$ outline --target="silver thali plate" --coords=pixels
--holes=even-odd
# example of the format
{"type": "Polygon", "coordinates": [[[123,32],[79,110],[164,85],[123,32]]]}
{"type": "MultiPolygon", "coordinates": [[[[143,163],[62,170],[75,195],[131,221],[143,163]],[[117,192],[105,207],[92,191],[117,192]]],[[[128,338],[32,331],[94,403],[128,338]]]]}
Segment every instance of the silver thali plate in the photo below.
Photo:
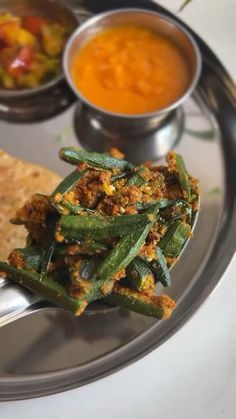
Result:
{"type": "MultiPolygon", "coordinates": [[[[76,318],[71,314],[58,309],[43,310],[19,320],[0,329],[0,400],[20,399],[51,394],[79,386],[98,379],[115,371],[138,359],[161,344],[175,333],[190,317],[209,295],[222,276],[235,250],[236,242],[236,132],[235,86],[222,65],[203,41],[190,30],[200,48],[203,59],[203,70],[201,79],[197,89],[192,98],[186,102],[183,108],[184,122],[184,130],[182,136],[175,149],[183,155],[192,175],[200,179],[202,208],[194,234],[194,238],[186,248],[181,259],[172,271],[173,283],[168,292],[178,303],[171,320],[160,322],[137,314],[119,310],[76,318]]],[[[62,114],[46,121],[30,124],[17,124],[1,122],[0,147],[15,156],[50,168],[63,176],[71,169],[57,158],[60,146],[79,145],[71,125],[76,107],[72,106],[62,114]]],[[[119,7],[141,7],[162,12],[177,21],[179,20],[161,7],[148,1],[87,1],[81,2],[73,0],[69,2],[84,17],[90,14],[119,7]]]]}

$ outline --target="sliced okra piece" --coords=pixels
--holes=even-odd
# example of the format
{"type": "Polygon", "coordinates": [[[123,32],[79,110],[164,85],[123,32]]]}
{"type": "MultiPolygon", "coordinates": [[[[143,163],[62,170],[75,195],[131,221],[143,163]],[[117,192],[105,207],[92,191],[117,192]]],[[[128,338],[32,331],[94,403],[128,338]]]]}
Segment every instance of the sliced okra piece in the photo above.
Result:
{"type": "Polygon", "coordinates": [[[92,239],[95,237],[99,240],[112,237],[123,236],[130,233],[131,230],[135,228],[145,226],[150,223],[152,217],[148,214],[140,214],[138,215],[107,216],[95,215],[83,215],[79,216],[73,215],[62,215],[60,220],[58,223],[56,231],[56,240],[59,242],[67,240],[92,239]]]}
{"type": "Polygon", "coordinates": [[[99,278],[103,279],[104,283],[111,279],[121,270],[126,268],[129,264],[137,255],[139,251],[143,245],[152,225],[150,222],[149,224],[144,227],[140,227],[134,230],[129,234],[121,238],[100,266],[97,273],[98,277],[99,278]]]}
{"type": "Polygon", "coordinates": [[[80,171],[76,169],[65,178],[62,181],[57,187],[51,195],[51,197],[53,200],[58,193],[62,195],[63,195],[72,189],[80,180],[84,175],[86,172],[86,170],[80,171]]]}
{"type": "Polygon", "coordinates": [[[121,172],[117,174],[115,174],[111,177],[111,181],[112,183],[116,182],[116,181],[124,178],[124,176],[125,178],[127,174],[125,172],[121,172]]]}
{"type": "Polygon", "coordinates": [[[87,305],[87,301],[84,295],[79,298],[74,298],[69,295],[66,287],[60,284],[54,279],[52,277],[46,276],[42,278],[40,274],[26,270],[22,269],[18,269],[4,262],[0,262],[0,271],[6,273],[8,279],[9,279],[16,283],[25,287],[31,291],[38,294],[43,298],[62,308],[70,310],[78,315],[82,312],[87,305]]]}
{"type": "Polygon", "coordinates": [[[147,225],[141,227],[140,224],[135,228],[129,230],[129,233],[119,239],[119,240],[115,246],[99,267],[97,271],[97,278],[100,279],[103,284],[101,290],[104,294],[108,294],[112,289],[115,282],[117,280],[116,275],[123,271],[137,255],[144,244],[147,236],[155,220],[154,216],[155,212],[152,208],[152,213],[147,214],[149,222],[147,225]]]}
{"type": "Polygon", "coordinates": [[[63,196],[68,192],[75,187],[75,186],[81,179],[87,171],[85,170],[83,171],[75,170],[62,181],[57,187],[51,195],[50,197],[50,201],[55,208],[60,212],[58,213],[63,213],[64,206],[65,208],[65,203],[63,203],[63,196]]]}
{"type": "Polygon", "coordinates": [[[143,315],[153,317],[159,319],[166,319],[170,317],[175,307],[175,302],[169,297],[165,295],[159,296],[147,296],[137,291],[132,290],[128,288],[115,285],[113,292],[104,299],[105,302],[109,304],[121,307],[128,310],[136,312],[143,315]]]}
{"type": "Polygon", "coordinates": [[[184,198],[188,201],[190,201],[191,197],[191,188],[190,184],[189,175],[186,169],[184,161],[181,155],[171,152],[169,152],[167,156],[167,162],[172,172],[173,171],[178,176],[179,182],[182,192],[184,198]]]}
{"type": "Polygon", "coordinates": [[[106,244],[99,242],[91,240],[87,241],[80,241],[73,243],[58,246],[55,250],[55,255],[80,255],[78,254],[91,255],[98,254],[106,252],[108,250],[108,246],[106,244]]]}
{"type": "Polygon", "coordinates": [[[92,280],[90,281],[96,280],[97,269],[99,265],[100,263],[101,265],[101,259],[97,257],[92,257],[94,258],[87,258],[76,261],[71,260],[69,263],[70,278],[73,285],[78,286],[86,280],[92,280]]]}
{"type": "Polygon", "coordinates": [[[139,167],[138,170],[131,174],[127,180],[126,185],[127,186],[131,186],[133,185],[139,187],[143,185],[147,182],[144,177],[143,177],[148,170],[148,169],[144,167],[139,167]]]}
{"type": "Polygon", "coordinates": [[[115,282],[114,276],[121,271],[127,267],[130,263],[138,254],[141,248],[144,244],[147,236],[153,224],[157,218],[156,213],[157,210],[154,205],[151,210],[150,208],[145,215],[148,217],[149,223],[145,226],[140,227],[140,223],[136,228],[129,229],[129,232],[119,240],[115,247],[114,247],[98,269],[97,276],[103,279],[104,283],[103,289],[111,290],[111,285],[115,282]]]}
{"type": "Polygon", "coordinates": [[[144,261],[139,257],[135,257],[127,267],[126,276],[132,288],[138,291],[146,293],[149,293],[153,291],[155,281],[152,272],[144,261]]]}
{"type": "Polygon", "coordinates": [[[135,205],[138,211],[144,211],[150,209],[155,205],[156,210],[157,209],[161,209],[170,207],[174,205],[175,201],[173,200],[168,199],[164,198],[159,198],[161,199],[151,202],[144,202],[136,203],[135,205]]]}
{"type": "Polygon", "coordinates": [[[162,238],[158,244],[158,245],[161,249],[165,257],[170,257],[175,258],[178,256],[182,249],[185,243],[189,238],[191,234],[191,226],[183,221],[177,220],[171,224],[166,233],[162,238]]]}
{"type": "Polygon", "coordinates": [[[162,252],[162,250],[157,246],[155,250],[155,257],[152,261],[148,262],[148,266],[149,266],[154,276],[155,280],[161,282],[163,286],[167,287],[170,286],[171,282],[171,278],[166,259],[162,252]]]}
{"type": "MultiPolygon", "coordinates": [[[[72,285],[77,286],[79,286],[86,278],[86,280],[90,280],[94,278],[95,268],[94,258],[92,259],[93,258],[87,259],[88,258],[84,259],[76,260],[70,259],[68,262],[69,270],[70,274],[70,278],[72,285]]],[[[98,266],[98,264],[95,265],[98,266]]]]}
{"type": "Polygon", "coordinates": [[[8,258],[9,263],[17,268],[20,268],[39,272],[41,269],[42,264],[43,260],[43,252],[41,247],[39,246],[32,246],[30,247],[29,247],[14,249],[10,254],[8,258]]]}
{"type": "Polygon", "coordinates": [[[61,204],[57,204],[53,205],[56,206],[58,211],[61,215],[79,215],[88,213],[89,214],[96,214],[96,211],[94,210],[83,207],[79,204],[74,204],[65,199],[62,199],[60,203],[61,204]]]}
{"type": "MultiPolygon", "coordinates": [[[[10,264],[18,268],[40,272],[42,268],[43,260],[45,256],[42,246],[35,245],[35,246],[26,247],[21,249],[14,249],[9,256],[8,260],[10,264]]],[[[87,255],[94,255],[106,252],[108,249],[107,245],[99,242],[92,241],[90,242],[84,242],[66,245],[58,246],[54,249],[53,256],[57,257],[61,255],[65,256],[68,255],[80,255],[78,254],[87,255]]]]}
{"type": "Polygon", "coordinates": [[[8,259],[12,265],[17,267],[31,270],[39,272],[43,275],[46,273],[55,249],[56,243],[54,237],[56,220],[53,220],[49,226],[48,235],[46,239],[41,245],[29,246],[25,248],[21,249],[16,249],[10,254],[8,259]]]}
{"type": "Polygon", "coordinates": [[[187,224],[191,222],[192,214],[192,208],[190,204],[189,204],[185,201],[181,199],[182,200],[177,200],[174,205],[168,208],[161,211],[161,215],[167,220],[169,220],[173,221],[179,219],[180,219],[184,216],[185,216],[187,224]]]}
{"type": "Polygon", "coordinates": [[[97,269],[99,265],[101,262],[101,258],[97,257],[92,257],[94,258],[85,259],[81,265],[80,272],[81,277],[86,280],[93,279],[95,280],[96,279],[96,275],[97,269]]]}
{"type": "Polygon", "coordinates": [[[115,158],[108,155],[94,152],[88,152],[80,148],[74,147],[68,147],[60,149],[60,157],[69,163],[74,164],[85,163],[93,167],[105,170],[119,169],[122,171],[128,171],[132,170],[134,166],[130,163],[124,160],[115,158]]]}

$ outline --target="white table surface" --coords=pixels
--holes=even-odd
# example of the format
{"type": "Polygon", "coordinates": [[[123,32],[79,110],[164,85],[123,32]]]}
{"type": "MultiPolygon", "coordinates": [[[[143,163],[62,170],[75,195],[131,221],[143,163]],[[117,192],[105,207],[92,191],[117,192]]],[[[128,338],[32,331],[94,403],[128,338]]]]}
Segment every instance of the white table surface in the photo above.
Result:
{"type": "MultiPolygon", "coordinates": [[[[181,330],[159,348],[133,365],[97,382],[84,387],[56,395],[32,400],[2,403],[0,407],[0,419],[7,419],[117,419],[216,419],[221,418],[236,419],[236,305],[236,255],[217,288],[193,317],[181,330]]],[[[205,39],[221,59],[235,80],[236,78],[236,57],[235,53],[236,35],[236,0],[194,0],[180,15],[204,39],[205,39]]],[[[163,0],[159,2],[173,11],[177,10],[180,0],[163,0]]]]}

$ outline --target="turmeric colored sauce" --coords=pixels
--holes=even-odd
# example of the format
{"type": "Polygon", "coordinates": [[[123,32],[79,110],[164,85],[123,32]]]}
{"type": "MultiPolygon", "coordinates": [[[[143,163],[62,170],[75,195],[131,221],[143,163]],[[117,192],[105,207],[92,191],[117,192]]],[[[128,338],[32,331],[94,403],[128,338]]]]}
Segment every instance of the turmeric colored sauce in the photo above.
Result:
{"type": "Polygon", "coordinates": [[[156,111],[164,108],[177,100],[185,91],[189,83],[189,69],[185,58],[177,46],[165,36],[159,35],[143,27],[122,25],[110,28],[101,32],[89,41],[78,53],[75,57],[71,67],[72,78],[75,85],[85,98],[98,107],[117,113],[130,114],[139,114],[156,111]]]}

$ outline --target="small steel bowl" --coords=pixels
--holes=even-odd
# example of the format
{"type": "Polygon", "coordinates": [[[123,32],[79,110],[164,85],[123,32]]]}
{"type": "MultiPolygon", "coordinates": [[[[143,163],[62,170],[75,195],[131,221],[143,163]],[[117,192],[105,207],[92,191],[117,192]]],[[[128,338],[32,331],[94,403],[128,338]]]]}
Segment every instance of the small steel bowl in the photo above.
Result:
{"type": "MultiPolygon", "coordinates": [[[[4,119],[12,121],[25,121],[29,122],[51,116],[63,109],[67,102],[71,103],[73,97],[70,91],[65,92],[66,84],[62,68],[60,74],[51,80],[37,87],[31,88],[13,89],[9,89],[0,88],[0,116],[4,119]]],[[[66,27],[71,28],[71,33],[78,25],[78,20],[74,13],[63,3],[59,0],[2,0],[0,6],[0,14],[6,12],[10,12],[14,15],[19,16],[30,15],[43,16],[59,23],[66,27]]]]}
{"type": "Polygon", "coordinates": [[[65,48],[63,59],[63,65],[66,78],[71,87],[81,102],[76,111],[74,123],[76,132],[81,143],[89,149],[104,151],[112,146],[116,146],[126,153],[127,157],[134,161],[138,161],[146,159],[153,159],[161,157],[172,147],[179,137],[182,130],[183,120],[179,107],[192,93],[199,79],[201,68],[201,56],[198,48],[192,37],[183,27],[164,15],[154,12],[138,9],[121,9],[101,14],[91,18],[84,23],[72,34],[65,48]],[[183,95],[167,107],[157,111],[140,114],[125,114],[108,111],[95,105],[84,96],[75,85],[71,76],[71,69],[74,57],[85,44],[89,40],[102,30],[117,25],[129,24],[141,26],[167,37],[178,46],[186,58],[189,68],[191,79],[187,88],[183,95]]]}

